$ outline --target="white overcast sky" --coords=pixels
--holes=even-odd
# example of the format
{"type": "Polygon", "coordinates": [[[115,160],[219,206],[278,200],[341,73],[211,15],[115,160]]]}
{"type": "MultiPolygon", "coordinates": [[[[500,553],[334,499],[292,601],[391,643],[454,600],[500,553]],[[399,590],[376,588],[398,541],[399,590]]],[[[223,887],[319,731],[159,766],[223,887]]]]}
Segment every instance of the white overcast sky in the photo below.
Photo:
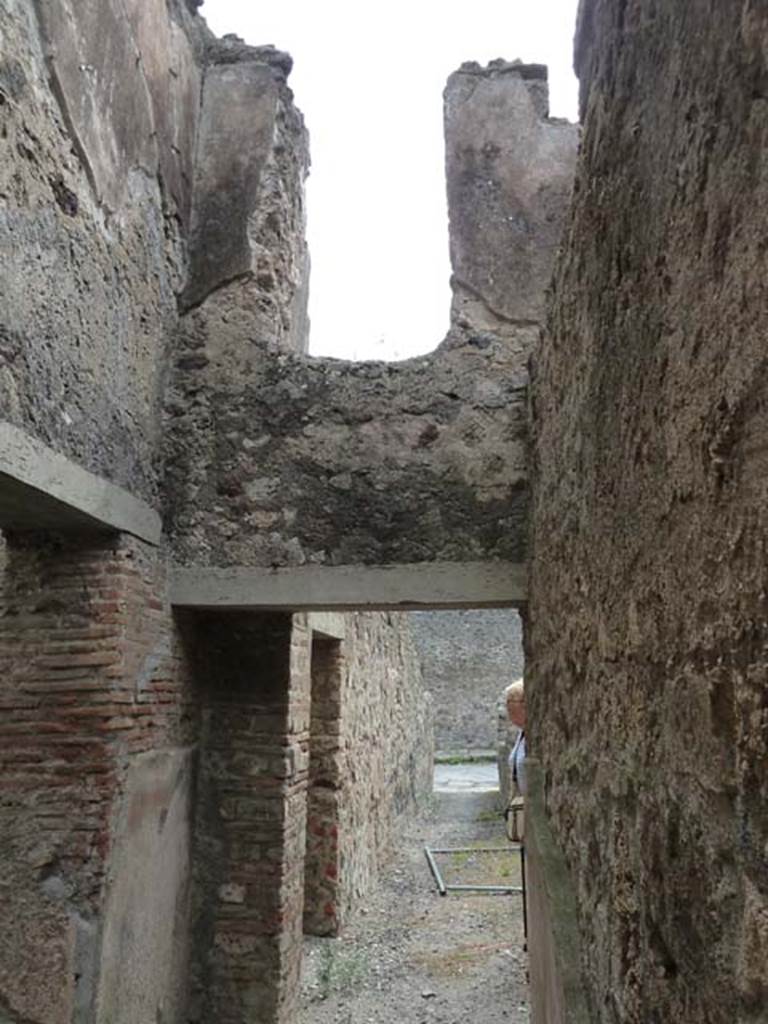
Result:
{"type": "Polygon", "coordinates": [[[295,67],[288,82],[309,127],[312,167],[307,186],[308,234],[312,263],[310,286],[311,353],[351,358],[402,358],[431,350],[442,340],[448,325],[449,273],[442,125],[442,91],[448,75],[466,59],[483,63],[498,57],[549,64],[551,115],[576,119],[577,84],[572,72],[572,40],[578,0],[435,0],[434,5],[414,0],[389,0],[375,5],[347,0],[206,0],[202,12],[215,34],[234,32],[253,45],[271,43],[293,55],[295,67]]]}

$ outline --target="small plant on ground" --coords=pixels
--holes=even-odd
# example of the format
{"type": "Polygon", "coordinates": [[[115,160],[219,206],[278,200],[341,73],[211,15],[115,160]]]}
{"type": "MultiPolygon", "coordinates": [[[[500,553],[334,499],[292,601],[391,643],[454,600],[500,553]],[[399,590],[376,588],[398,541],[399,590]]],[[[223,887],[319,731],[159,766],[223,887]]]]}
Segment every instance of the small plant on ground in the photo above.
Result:
{"type": "Polygon", "coordinates": [[[319,999],[325,1000],[333,993],[346,992],[363,984],[370,970],[369,955],[367,951],[347,946],[335,939],[327,939],[320,948],[320,961],[317,979],[319,999]]]}

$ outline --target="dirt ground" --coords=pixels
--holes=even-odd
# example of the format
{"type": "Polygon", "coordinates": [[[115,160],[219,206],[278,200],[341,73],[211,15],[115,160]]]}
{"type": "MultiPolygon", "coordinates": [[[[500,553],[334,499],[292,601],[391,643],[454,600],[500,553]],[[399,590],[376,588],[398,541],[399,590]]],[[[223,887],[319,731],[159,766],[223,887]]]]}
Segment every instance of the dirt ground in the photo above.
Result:
{"type": "MultiPolygon", "coordinates": [[[[436,793],[428,810],[402,828],[395,855],[384,872],[378,891],[360,909],[339,939],[307,939],[305,949],[301,1008],[297,1024],[525,1024],[529,1021],[521,896],[453,893],[440,897],[423,852],[425,842],[434,847],[505,847],[507,842],[493,792],[468,790],[436,793]]],[[[500,855],[477,853],[439,855],[438,862],[447,882],[519,885],[519,855],[511,850],[500,855]]]]}

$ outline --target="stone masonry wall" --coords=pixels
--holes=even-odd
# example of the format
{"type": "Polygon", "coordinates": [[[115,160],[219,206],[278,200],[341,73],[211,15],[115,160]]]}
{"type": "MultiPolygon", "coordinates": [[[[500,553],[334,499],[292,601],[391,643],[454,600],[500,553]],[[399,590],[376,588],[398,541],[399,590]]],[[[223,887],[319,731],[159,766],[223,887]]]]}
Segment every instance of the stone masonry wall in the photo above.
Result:
{"type": "MultiPolygon", "coordinates": [[[[264,296],[284,276],[268,266],[254,277],[258,295],[235,281],[192,309],[183,320],[168,401],[169,527],[176,555],[183,564],[230,566],[377,564],[429,561],[524,560],[527,486],[525,459],[527,358],[535,341],[562,218],[569,200],[577,138],[575,127],[546,117],[546,68],[494,61],[488,68],[466,65],[448,81],[445,102],[454,298],[450,335],[432,355],[395,364],[311,359],[281,349],[296,349],[290,315],[282,326],[265,318],[264,296]],[[513,264],[519,288],[505,297],[498,294],[498,282],[513,264]]],[[[282,261],[289,270],[302,262],[296,253],[282,261]]],[[[287,132],[295,149],[299,134],[287,132]]],[[[298,208],[287,220],[299,224],[298,208]]]]}
{"type": "Polygon", "coordinates": [[[531,749],[542,763],[549,820],[569,864],[577,900],[592,1021],[604,1024],[657,1024],[674,1020],[718,1024],[764,1021],[768,1002],[768,762],[766,552],[766,321],[768,314],[765,267],[768,180],[768,11],[759,3],[583,0],[576,46],[584,125],[572,210],[556,277],[548,329],[532,364],[533,529],[526,659],[531,749]]]}
{"type": "Polygon", "coordinates": [[[431,792],[434,748],[431,699],[425,692],[407,615],[362,613],[348,616],[344,642],[322,641],[313,658],[312,709],[311,783],[308,828],[305,930],[314,934],[336,933],[343,925],[352,907],[369,893],[389,855],[397,821],[402,815],[412,812],[431,792]]]}
{"type": "Polygon", "coordinates": [[[176,293],[183,282],[182,237],[189,204],[201,70],[186,4],[165,1],[88,3],[3,0],[0,4],[0,303],[0,415],[94,471],[152,500],[156,495],[166,345],[176,320],[176,293]]]}
{"type": "Polygon", "coordinates": [[[5,1019],[67,1024],[75,1019],[142,1024],[149,1019],[176,1020],[185,1000],[192,731],[183,654],[171,628],[162,571],[152,550],[134,541],[97,538],[68,539],[16,534],[9,538],[0,617],[0,734],[0,857],[2,861],[0,961],[0,1015],[5,1019]]]}
{"type": "Polygon", "coordinates": [[[411,613],[409,617],[421,663],[425,684],[432,695],[435,711],[435,742],[439,751],[495,750],[498,740],[498,705],[504,687],[523,675],[522,626],[518,612],[498,609],[425,612],[411,613]]]}
{"type": "Polygon", "coordinates": [[[189,1020],[242,1024],[253,1019],[280,1024],[293,1020],[301,952],[309,712],[309,634],[299,616],[251,613],[199,613],[184,619],[194,654],[196,689],[203,709],[194,842],[194,939],[189,1020]]]}
{"type": "Polygon", "coordinates": [[[261,337],[301,350],[305,349],[308,259],[304,237],[303,182],[308,160],[303,125],[285,83],[292,61],[271,47],[247,47],[236,39],[216,40],[186,0],[1,0],[0,5],[0,403],[0,415],[74,461],[158,505],[163,480],[162,453],[164,395],[180,314],[226,285],[237,299],[216,307],[219,317],[258,326],[261,337]]]}

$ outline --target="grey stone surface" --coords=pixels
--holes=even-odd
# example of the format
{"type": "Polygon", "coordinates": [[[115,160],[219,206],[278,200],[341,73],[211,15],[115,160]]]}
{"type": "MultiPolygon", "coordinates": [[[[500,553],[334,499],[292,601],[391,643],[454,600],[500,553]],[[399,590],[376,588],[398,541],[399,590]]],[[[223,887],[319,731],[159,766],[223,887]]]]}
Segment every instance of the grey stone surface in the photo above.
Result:
{"type": "Polygon", "coordinates": [[[516,611],[500,609],[418,612],[411,614],[412,628],[421,659],[424,680],[434,697],[436,744],[439,751],[459,751],[475,749],[495,750],[498,737],[498,706],[500,693],[506,685],[523,674],[522,630],[520,618],[516,611]]]}
{"type": "Polygon", "coordinates": [[[470,322],[473,328],[503,333],[525,323],[539,323],[544,316],[544,296],[560,241],[562,222],[571,195],[579,128],[563,120],[548,118],[547,67],[497,60],[484,67],[469,62],[449,77],[444,97],[446,148],[446,172],[450,213],[453,304],[453,323],[470,322]]]}
{"type": "MultiPolygon", "coordinates": [[[[93,471],[147,499],[156,495],[162,384],[168,344],[177,318],[176,295],[183,275],[179,212],[163,173],[165,152],[140,51],[121,3],[31,3],[26,0],[4,0],[0,5],[0,182],[0,277],[0,416],[93,471]]],[[[189,108],[197,92],[186,33],[175,24],[163,34],[145,27],[170,18],[165,0],[149,0],[135,17],[143,39],[154,37],[147,64],[164,62],[165,78],[153,86],[156,95],[165,91],[190,119],[189,108]]],[[[181,162],[173,173],[181,180],[181,162]]]]}
{"type": "MultiPolygon", "coordinates": [[[[308,258],[303,234],[307,136],[285,81],[291,61],[278,51],[210,37],[191,0],[0,1],[0,410],[6,524],[11,526],[3,634],[10,763],[24,767],[3,808],[24,827],[0,838],[12,869],[0,891],[11,921],[0,971],[4,1013],[54,1024],[182,1019],[188,858],[210,903],[194,936],[217,984],[200,988],[216,1019],[290,1021],[298,976],[312,634],[301,615],[280,632],[280,670],[266,678],[274,650],[261,613],[232,617],[232,608],[253,606],[253,582],[287,580],[292,608],[311,602],[295,590],[299,575],[346,573],[336,605],[359,604],[374,572],[389,585],[373,596],[382,603],[512,603],[523,599],[527,528],[527,370],[566,189],[525,191],[526,175],[541,173],[543,139],[571,140],[550,153],[557,189],[567,177],[575,134],[548,123],[542,70],[525,66],[464,69],[449,89],[462,91],[461,104],[448,101],[449,165],[462,187],[450,192],[455,298],[451,332],[435,354],[394,366],[306,358],[308,258]],[[170,614],[165,571],[173,558],[214,594],[198,640],[208,654],[189,668],[191,618],[170,614]],[[90,533],[95,524],[157,540],[156,507],[163,498],[169,550],[90,533]],[[213,800],[190,787],[188,745],[202,737],[213,800]],[[489,176],[493,145],[509,156],[511,122],[519,133],[514,173],[489,176]],[[65,510],[76,537],[29,535],[24,528],[58,526],[65,510]],[[464,79],[493,106],[494,118],[478,117],[464,79]],[[516,274],[517,294],[502,303],[498,275],[516,274]],[[30,488],[44,497],[27,523],[17,517],[30,503],[30,488]],[[198,844],[188,838],[191,800],[197,800],[198,844]],[[495,225],[478,268],[478,232],[495,225]],[[267,745],[267,764],[253,755],[256,735],[267,745]]],[[[346,624],[348,709],[330,708],[334,736],[343,722],[341,799],[347,831],[345,901],[373,884],[392,820],[426,787],[429,775],[428,704],[404,678],[415,665],[408,639],[392,620],[371,613],[346,624]]],[[[309,588],[313,609],[334,606],[329,597],[309,588]]]]}
{"type": "Polygon", "coordinates": [[[183,564],[235,565],[376,564],[435,561],[524,560],[525,505],[525,360],[536,330],[522,332],[515,345],[491,335],[452,336],[436,354],[398,364],[341,362],[270,353],[255,341],[210,334],[206,328],[188,335],[170,407],[168,522],[177,556],[183,564]]]}
{"type": "Polygon", "coordinates": [[[766,72],[766,4],[583,2],[576,58],[582,83],[583,142],[547,328],[532,365],[532,552],[526,654],[531,747],[542,763],[548,820],[569,868],[575,892],[592,1021],[598,1024],[705,1021],[709,1024],[764,1020],[768,1003],[768,815],[768,730],[766,726],[766,443],[766,210],[768,206],[768,94],[766,72]]]}
{"type": "Polygon", "coordinates": [[[101,962],[95,1018],[96,1024],[145,1024],[149,1021],[180,1021],[186,1008],[189,943],[191,829],[193,774],[193,752],[187,749],[150,752],[134,759],[130,769],[120,815],[115,830],[108,891],[105,903],[101,962]]]}
{"type": "Polygon", "coordinates": [[[525,570],[523,566],[507,563],[424,563],[420,564],[381,566],[301,566],[294,568],[176,568],[171,575],[171,601],[176,607],[243,608],[325,610],[383,609],[400,610],[416,607],[505,606],[519,604],[525,601],[525,570]]]}
{"type": "MultiPolygon", "coordinates": [[[[289,323],[276,326],[258,276],[219,289],[184,318],[168,404],[168,522],[176,555],[184,564],[273,566],[313,564],[395,564],[432,561],[524,561],[527,490],[525,460],[527,359],[535,341],[558,232],[567,203],[577,138],[575,128],[546,119],[546,86],[540,67],[495,65],[458,72],[449,83],[445,105],[449,174],[462,180],[461,190],[449,184],[455,298],[452,330],[434,354],[398,364],[350,363],[279,353],[290,345],[292,304],[287,293],[276,298],[289,323]],[[470,154],[495,148],[507,158],[514,148],[513,170],[494,177],[488,194],[489,168],[470,154]],[[497,296],[499,282],[513,268],[520,286],[502,305],[497,296]],[[484,231],[486,240],[480,261],[477,241],[484,231]],[[484,104],[494,116],[478,116],[484,104]],[[473,275],[464,265],[477,262],[473,275]]],[[[290,269],[301,265],[296,254],[282,263],[290,269]]]]}
{"type": "Polygon", "coordinates": [[[0,529],[103,530],[125,532],[156,545],[161,540],[161,523],[159,515],[151,507],[128,492],[87,471],[10,424],[0,422],[0,529]]]}

